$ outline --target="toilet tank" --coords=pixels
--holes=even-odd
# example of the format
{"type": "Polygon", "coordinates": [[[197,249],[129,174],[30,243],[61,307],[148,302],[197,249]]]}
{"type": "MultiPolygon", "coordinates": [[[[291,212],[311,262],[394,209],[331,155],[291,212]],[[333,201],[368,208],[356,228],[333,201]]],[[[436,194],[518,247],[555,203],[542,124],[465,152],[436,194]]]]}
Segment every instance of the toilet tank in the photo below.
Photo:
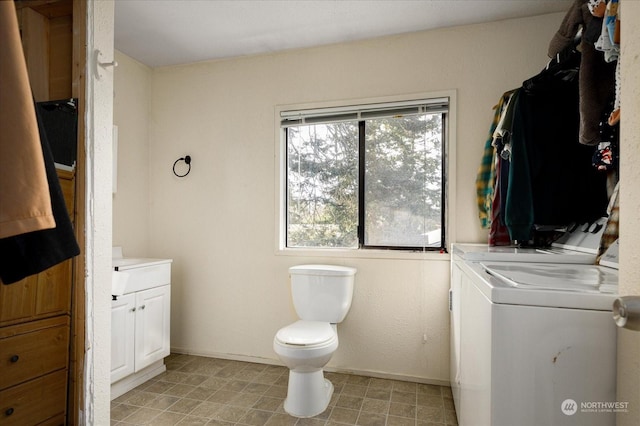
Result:
{"type": "Polygon", "coordinates": [[[342,322],[350,309],[353,293],[354,280],[357,269],[350,267],[331,265],[300,265],[289,268],[292,296],[295,309],[300,319],[311,321],[320,321],[332,323],[342,322]]]}

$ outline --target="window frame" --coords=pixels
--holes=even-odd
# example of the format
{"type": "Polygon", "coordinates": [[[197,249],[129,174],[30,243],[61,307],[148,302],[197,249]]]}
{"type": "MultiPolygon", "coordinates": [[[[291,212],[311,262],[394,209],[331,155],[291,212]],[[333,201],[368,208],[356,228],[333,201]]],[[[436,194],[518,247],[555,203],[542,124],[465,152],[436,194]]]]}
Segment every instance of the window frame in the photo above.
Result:
{"type": "MultiPolygon", "coordinates": [[[[275,203],[276,215],[276,248],[276,254],[309,256],[336,257],[391,258],[413,259],[417,257],[442,259],[442,254],[446,254],[448,249],[455,240],[455,197],[452,197],[452,191],[455,187],[456,90],[444,91],[378,98],[361,99],[354,101],[342,101],[286,105],[275,106],[276,176],[276,199],[275,203]],[[363,244],[362,227],[358,229],[359,246],[352,248],[287,247],[286,243],[287,221],[287,150],[286,129],[281,126],[281,112],[330,108],[343,109],[356,108],[363,105],[404,102],[416,102],[438,98],[448,98],[448,111],[443,114],[443,128],[442,185],[443,191],[442,210],[443,236],[445,245],[441,249],[430,247],[411,248],[407,247],[367,246],[363,244]]],[[[364,190],[362,176],[360,176],[359,192],[364,190]]],[[[364,173],[364,169],[359,164],[359,173],[364,173]]],[[[357,119],[359,125],[367,118],[357,119]]],[[[361,208],[358,216],[365,214],[361,208]]],[[[364,155],[360,155],[360,161],[364,160],[364,155]]]]}

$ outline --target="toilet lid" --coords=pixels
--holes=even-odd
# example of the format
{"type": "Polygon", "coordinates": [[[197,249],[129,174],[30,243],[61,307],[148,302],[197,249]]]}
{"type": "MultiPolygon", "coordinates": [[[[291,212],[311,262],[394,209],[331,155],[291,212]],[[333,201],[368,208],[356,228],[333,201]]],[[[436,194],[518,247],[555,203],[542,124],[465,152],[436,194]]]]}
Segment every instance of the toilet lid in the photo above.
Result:
{"type": "Polygon", "coordinates": [[[305,321],[301,320],[279,330],[276,335],[276,339],[284,344],[297,345],[301,345],[305,346],[322,344],[335,338],[335,332],[329,323],[317,321],[305,321]]]}

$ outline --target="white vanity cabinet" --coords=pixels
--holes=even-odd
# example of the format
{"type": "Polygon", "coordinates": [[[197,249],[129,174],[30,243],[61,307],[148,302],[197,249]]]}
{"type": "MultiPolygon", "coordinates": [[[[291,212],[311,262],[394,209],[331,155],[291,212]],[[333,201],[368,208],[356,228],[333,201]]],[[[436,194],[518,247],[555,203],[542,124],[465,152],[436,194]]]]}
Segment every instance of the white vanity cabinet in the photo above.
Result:
{"type": "Polygon", "coordinates": [[[136,293],[135,316],[135,371],[139,371],[154,362],[160,360],[169,355],[170,351],[170,286],[168,285],[143,291],[136,293]]]}
{"type": "Polygon", "coordinates": [[[111,319],[111,383],[114,383],[121,379],[134,373],[135,369],[134,363],[135,325],[135,294],[127,294],[129,295],[118,296],[116,300],[112,300],[111,319]]]}
{"type": "Polygon", "coordinates": [[[165,371],[164,358],[170,354],[170,274],[171,260],[161,259],[114,259],[114,270],[112,310],[111,359],[111,400],[119,396],[165,371]]]}

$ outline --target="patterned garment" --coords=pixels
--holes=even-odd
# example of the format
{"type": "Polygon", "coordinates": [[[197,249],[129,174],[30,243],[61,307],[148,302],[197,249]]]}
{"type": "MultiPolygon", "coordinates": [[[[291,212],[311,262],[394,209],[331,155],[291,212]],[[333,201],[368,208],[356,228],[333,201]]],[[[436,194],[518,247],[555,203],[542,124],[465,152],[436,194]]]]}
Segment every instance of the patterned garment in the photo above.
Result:
{"type": "Polygon", "coordinates": [[[477,203],[479,210],[479,216],[481,227],[486,229],[490,227],[496,176],[495,159],[495,148],[493,145],[494,133],[511,96],[514,91],[510,91],[503,94],[497,105],[494,107],[495,113],[485,145],[480,167],[479,167],[476,179],[476,193],[477,203]]]}
{"type": "Polygon", "coordinates": [[[509,161],[500,156],[496,156],[496,173],[497,177],[495,186],[492,213],[489,233],[488,238],[488,244],[491,246],[503,246],[512,244],[508,230],[501,217],[501,206],[503,201],[501,198],[503,192],[501,186],[505,183],[501,180],[504,175],[502,169],[509,166],[509,161]]]}

